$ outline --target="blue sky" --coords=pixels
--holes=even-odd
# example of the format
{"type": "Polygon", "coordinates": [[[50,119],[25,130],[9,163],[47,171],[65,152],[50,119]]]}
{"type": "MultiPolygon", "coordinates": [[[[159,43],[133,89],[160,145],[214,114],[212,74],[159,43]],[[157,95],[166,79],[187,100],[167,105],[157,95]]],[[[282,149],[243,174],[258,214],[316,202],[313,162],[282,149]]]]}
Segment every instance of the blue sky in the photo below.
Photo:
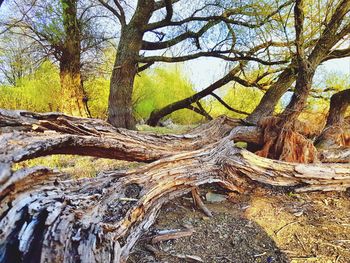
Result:
{"type": "MultiPolygon", "coordinates": [[[[206,87],[224,75],[225,71],[225,62],[212,58],[202,58],[193,61],[189,61],[184,63],[184,70],[189,80],[193,83],[196,90],[200,90],[206,87]]],[[[350,75],[350,58],[345,58],[341,59],[336,59],[328,61],[324,63],[318,68],[316,77],[321,78],[326,73],[333,73],[346,74],[350,75]]]]}

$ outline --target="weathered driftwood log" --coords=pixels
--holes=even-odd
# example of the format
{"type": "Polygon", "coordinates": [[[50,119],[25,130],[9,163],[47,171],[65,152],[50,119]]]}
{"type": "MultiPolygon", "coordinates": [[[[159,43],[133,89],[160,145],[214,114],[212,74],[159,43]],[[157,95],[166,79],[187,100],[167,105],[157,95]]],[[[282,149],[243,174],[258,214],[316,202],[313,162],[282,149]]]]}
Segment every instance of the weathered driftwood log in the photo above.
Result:
{"type": "MultiPolygon", "coordinates": [[[[192,191],[196,187],[203,184],[216,182],[233,191],[243,192],[258,183],[283,187],[294,187],[296,191],[343,191],[350,187],[350,164],[300,164],[283,162],[260,157],[246,150],[235,147],[233,138],[258,140],[255,127],[233,129],[230,134],[211,143],[205,143],[194,150],[190,150],[191,143],[183,150],[172,146],[178,150],[168,149],[169,155],[158,155],[160,159],[133,170],[123,171],[102,172],[95,178],[75,180],[67,180],[65,174],[42,167],[27,168],[16,171],[10,170],[10,165],[14,162],[38,156],[42,149],[38,137],[48,150],[44,154],[53,154],[63,136],[72,136],[104,139],[112,137],[116,140],[105,146],[106,151],[100,151],[101,146],[97,146],[98,155],[116,158],[129,154],[138,154],[124,150],[134,148],[137,135],[145,141],[148,135],[156,142],[157,135],[132,132],[134,140],[127,136],[119,137],[128,140],[117,143],[118,139],[112,136],[114,130],[96,133],[90,131],[106,125],[102,122],[98,123],[85,119],[74,120],[74,127],[89,127],[90,135],[68,133],[65,124],[49,130],[57,130],[44,133],[37,130],[42,129],[42,121],[28,124],[28,119],[24,124],[27,128],[20,129],[20,124],[8,118],[5,122],[14,124],[16,131],[2,129],[0,155],[2,163],[0,167],[0,262],[125,262],[131,249],[142,233],[146,231],[154,221],[161,206],[173,198],[192,191]],[[114,147],[112,151],[122,153],[112,155],[107,151],[108,147],[114,147]],[[16,139],[16,134],[24,137],[23,141],[16,139]],[[48,142],[51,136],[51,148],[48,142]],[[31,144],[31,137],[36,143],[31,144]],[[30,136],[25,137],[26,131],[30,136]]],[[[208,124],[211,133],[221,127],[222,122],[208,124]]],[[[161,147],[165,136],[159,136],[159,143],[151,149],[157,151],[157,146],[161,147]]],[[[79,148],[84,147],[84,143],[70,145],[80,154],[79,148]]],[[[170,140],[187,141],[171,136],[170,140]]],[[[92,149],[85,154],[96,155],[92,149]]],[[[168,147],[172,144],[169,140],[168,147]]],[[[194,134],[201,132],[197,130],[194,134]]]]}

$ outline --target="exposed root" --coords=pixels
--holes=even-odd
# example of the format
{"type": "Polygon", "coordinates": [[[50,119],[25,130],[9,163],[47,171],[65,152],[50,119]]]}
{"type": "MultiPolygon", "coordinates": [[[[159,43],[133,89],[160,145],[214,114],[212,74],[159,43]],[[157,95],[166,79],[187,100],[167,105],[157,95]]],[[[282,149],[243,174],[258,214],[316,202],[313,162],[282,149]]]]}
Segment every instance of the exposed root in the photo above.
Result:
{"type": "Polygon", "coordinates": [[[314,163],[317,159],[317,151],[312,142],[296,131],[294,127],[292,127],[285,125],[280,125],[281,121],[280,117],[269,117],[262,120],[259,125],[263,130],[263,148],[256,152],[257,155],[273,159],[281,160],[289,162],[306,163],[314,163]]]}

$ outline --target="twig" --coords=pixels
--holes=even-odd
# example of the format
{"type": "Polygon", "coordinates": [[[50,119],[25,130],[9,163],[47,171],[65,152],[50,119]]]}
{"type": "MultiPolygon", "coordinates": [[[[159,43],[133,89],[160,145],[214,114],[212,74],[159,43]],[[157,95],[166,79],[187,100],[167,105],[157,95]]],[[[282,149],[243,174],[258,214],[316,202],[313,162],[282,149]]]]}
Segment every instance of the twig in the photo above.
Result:
{"type": "Polygon", "coordinates": [[[210,210],[206,207],[201,198],[199,194],[198,188],[196,187],[192,189],[192,196],[194,204],[204,212],[208,217],[212,217],[213,216],[210,210]]]}
{"type": "Polygon", "coordinates": [[[304,244],[297,233],[294,234],[294,235],[298,241],[301,245],[304,251],[307,252],[307,251],[304,244]]]}
{"type": "Polygon", "coordinates": [[[139,200],[134,198],[120,197],[122,198],[118,198],[117,200],[122,201],[131,201],[129,202],[139,201],[139,200]]]}
{"type": "Polygon", "coordinates": [[[183,237],[191,236],[194,232],[193,230],[182,230],[184,231],[179,231],[172,233],[158,235],[152,238],[152,239],[151,243],[154,244],[159,242],[164,241],[175,239],[177,239],[183,237]]]}
{"type": "Polygon", "coordinates": [[[344,242],[350,242],[350,240],[334,240],[333,242],[339,243],[344,242]]]}
{"type": "Polygon", "coordinates": [[[288,223],[280,228],[278,230],[274,231],[275,235],[277,236],[277,235],[280,231],[286,227],[299,222],[300,221],[295,221],[288,223]]]}
{"type": "Polygon", "coordinates": [[[301,256],[297,257],[293,257],[289,258],[292,260],[297,259],[316,259],[319,257],[315,256],[301,256]]]}
{"type": "Polygon", "coordinates": [[[265,252],[262,253],[254,255],[254,257],[260,257],[265,255],[267,253],[265,252]]]}
{"type": "Polygon", "coordinates": [[[177,254],[173,255],[172,253],[172,256],[182,259],[187,260],[185,261],[189,260],[197,262],[204,262],[203,259],[198,256],[189,255],[177,254]]]}

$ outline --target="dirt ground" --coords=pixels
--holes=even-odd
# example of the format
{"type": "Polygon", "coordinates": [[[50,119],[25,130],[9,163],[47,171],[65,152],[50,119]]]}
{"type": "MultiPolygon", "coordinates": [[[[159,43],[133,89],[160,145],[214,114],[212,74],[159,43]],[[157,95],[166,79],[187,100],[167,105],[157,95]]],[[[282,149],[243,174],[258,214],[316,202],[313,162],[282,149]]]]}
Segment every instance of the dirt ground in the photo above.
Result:
{"type": "Polygon", "coordinates": [[[230,193],[225,193],[219,188],[205,187],[201,189],[201,194],[204,200],[206,193],[211,192],[223,194],[228,197],[226,201],[212,203],[204,201],[213,214],[211,218],[206,216],[199,210],[194,208],[190,195],[174,200],[163,208],[155,224],[141,239],[133,250],[127,263],[184,262],[215,262],[219,263],[234,262],[240,263],[249,262],[288,262],[297,263],[308,262],[341,263],[350,262],[350,193],[308,193],[296,194],[257,187],[249,194],[241,195],[230,193]],[[194,231],[191,236],[152,244],[151,241],[161,230],[186,230],[190,229],[194,231]]]}

